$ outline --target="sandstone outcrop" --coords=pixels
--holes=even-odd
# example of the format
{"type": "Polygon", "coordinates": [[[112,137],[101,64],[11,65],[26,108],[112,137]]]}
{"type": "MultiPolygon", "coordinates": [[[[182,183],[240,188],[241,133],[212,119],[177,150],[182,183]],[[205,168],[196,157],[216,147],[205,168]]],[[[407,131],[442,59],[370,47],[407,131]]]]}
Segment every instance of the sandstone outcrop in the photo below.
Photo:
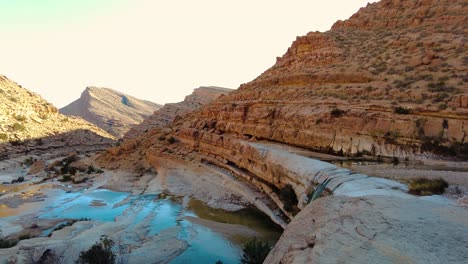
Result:
{"type": "Polygon", "coordinates": [[[124,139],[131,139],[139,136],[152,129],[158,128],[162,128],[168,125],[178,116],[182,116],[199,108],[214,100],[222,95],[226,95],[233,91],[230,89],[210,86],[208,87],[201,87],[194,89],[192,94],[185,97],[184,101],[176,103],[170,103],[166,104],[152,115],[146,118],[139,124],[134,126],[124,135],[124,139]]]}
{"type": "Polygon", "coordinates": [[[464,247],[468,242],[468,225],[466,209],[451,207],[441,204],[415,199],[375,196],[352,198],[340,196],[332,196],[315,201],[298,215],[294,219],[288,226],[280,239],[264,263],[274,264],[279,263],[429,263],[463,263],[468,257],[468,253],[464,247]]]}
{"type": "Polygon", "coordinates": [[[161,106],[157,104],[130,96],[108,88],[88,87],[82,93],[80,98],[60,109],[61,114],[76,116],[80,117],[97,126],[118,138],[122,137],[131,127],[138,124],[159,109],[161,106]]]}
{"type": "Polygon", "coordinates": [[[342,260],[349,256],[350,263],[395,262],[426,262],[432,255],[426,252],[438,252],[435,262],[445,259],[454,263],[465,258],[464,241],[459,239],[460,232],[466,235],[467,222],[456,220],[466,218],[466,212],[445,201],[419,199],[406,193],[408,187],[396,182],[367,176],[295,154],[291,147],[303,150],[377,159],[384,157],[409,160],[439,159],[468,160],[466,137],[468,130],[468,110],[465,103],[468,92],[466,73],[468,69],[465,29],[468,6],[459,1],[434,0],[416,1],[382,0],[361,10],[349,20],[336,23],[330,31],[323,33],[313,32],[298,38],[276,64],[251,82],[241,85],[239,89],[173,121],[169,126],[148,131],[144,136],[128,140],[119,147],[109,149],[96,160],[105,166],[123,166],[142,161],[155,168],[159,159],[170,157],[216,167],[227,171],[239,179],[248,182],[269,197],[270,210],[286,222],[294,218],[294,214],[301,210],[299,224],[282,238],[266,263],[308,263],[313,260],[323,263],[337,263],[331,254],[358,235],[363,237],[354,256],[352,246],[338,257],[342,260]],[[424,229],[415,233],[415,246],[409,252],[395,244],[407,245],[412,242],[404,234],[410,233],[428,217],[440,218],[443,214],[437,203],[445,204],[450,212],[442,221],[446,234],[430,234],[456,249],[453,257],[447,248],[441,248],[424,236],[424,229]],[[324,201],[331,208],[319,219],[324,227],[316,226],[311,215],[323,209],[314,202],[309,203],[309,193],[326,180],[330,181],[325,190],[325,195],[334,194],[324,201]],[[289,209],[279,195],[290,184],[297,197],[296,208],[289,209]],[[315,250],[316,232],[326,233],[318,241],[325,245],[315,250]],[[388,234],[390,238],[379,237],[373,245],[372,239],[380,233],[388,234]],[[367,222],[359,214],[377,214],[367,222]],[[307,224],[309,232],[301,233],[298,226],[307,224]],[[390,203],[385,209],[384,199],[375,196],[387,196],[390,203]],[[341,229],[345,232],[334,237],[329,234],[341,229]],[[366,248],[376,260],[366,259],[366,248]],[[405,218],[406,211],[414,209],[414,213],[405,218]],[[387,221],[392,230],[381,228],[387,221]],[[342,215],[338,212],[341,208],[349,215],[342,215]],[[336,216],[338,220],[327,226],[336,216]],[[357,232],[348,231],[358,226],[357,232]],[[365,230],[364,226],[378,231],[365,230]],[[362,207],[362,211],[352,209],[362,207]]]}
{"type": "Polygon", "coordinates": [[[63,151],[81,150],[85,151],[90,150],[101,150],[111,146],[115,138],[99,128],[80,118],[70,117],[60,114],[56,108],[38,95],[27,90],[4,76],[0,76],[0,159],[10,158],[18,155],[27,154],[51,153],[63,151]]]}
{"type": "Polygon", "coordinates": [[[313,32],[298,38],[276,64],[251,82],[243,85],[236,91],[217,100],[186,119],[180,126],[205,133],[213,131],[234,136],[274,141],[318,151],[350,156],[382,156],[412,159],[421,159],[446,157],[467,160],[468,109],[465,100],[468,95],[465,32],[467,6],[458,1],[429,0],[425,1],[385,1],[368,5],[347,21],[336,23],[332,30],[324,33],[313,32]],[[415,25],[412,17],[425,17],[415,25]]]}

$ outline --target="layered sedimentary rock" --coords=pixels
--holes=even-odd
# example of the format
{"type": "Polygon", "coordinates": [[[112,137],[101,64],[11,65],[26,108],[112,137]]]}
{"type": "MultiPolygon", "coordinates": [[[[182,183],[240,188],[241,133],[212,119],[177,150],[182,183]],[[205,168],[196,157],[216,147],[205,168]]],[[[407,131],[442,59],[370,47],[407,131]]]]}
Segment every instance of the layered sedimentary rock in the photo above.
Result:
{"type": "Polygon", "coordinates": [[[60,151],[89,150],[101,150],[110,146],[114,140],[113,136],[84,120],[80,118],[70,117],[60,114],[56,108],[38,95],[27,90],[4,76],[0,76],[0,159],[11,157],[27,153],[50,153],[60,151]]]}
{"type": "Polygon", "coordinates": [[[323,152],[331,152],[344,155],[368,155],[415,159],[447,156],[468,160],[466,138],[468,130],[468,104],[466,32],[465,28],[467,7],[459,1],[384,1],[370,5],[343,22],[337,22],[330,31],[323,33],[313,32],[298,38],[283,56],[277,59],[277,63],[253,81],[243,85],[236,91],[216,101],[192,116],[182,125],[183,129],[194,129],[206,134],[210,129],[241,137],[245,136],[289,144],[323,152]]]}
{"type": "MultiPolygon", "coordinates": [[[[294,217],[294,210],[288,210],[280,197],[281,192],[290,184],[297,197],[297,209],[305,211],[300,223],[312,226],[304,244],[298,227],[282,238],[269,259],[275,263],[307,263],[311,260],[327,263],[337,262],[327,258],[319,259],[320,251],[314,252],[314,234],[342,228],[347,229],[357,226],[336,221],[324,228],[316,227],[310,215],[316,206],[309,203],[309,195],[317,185],[329,180],[325,193],[349,197],[327,198],[333,210],[325,211],[320,223],[325,225],[335,217],[341,203],[352,221],[364,221],[352,207],[362,208],[364,214],[378,214],[381,209],[384,222],[394,213],[403,216],[410,209],[421,208],[408,218],[416,224],[401,226],[407,220],[389,219],[392,237],[385,241],[379,237],[376,241],[382,248],[369,250],[378,261],[387,262],[393,257],[399,260],[426,259],[425,253],[432,250],[452,262],[465,258],[463,241],[439,235],[433,236],[455,247],[456,257],[447,258],[448,250],[436,249],[438,245],[427,242],[423,231],[417,231],[415,243],[422,246],[410,252],[400,252],[403,248],[393,245],[406,239],[404,233],[413,231],[415,226],[424,224],[424,218],[417,218],[416,213],[429,217],[439,208],[436,204],[429,205],[406,193],[404,185],[351,172],[335,166],[292,154],[288,147],[300,147],[307,150],[331,153],[347,156],[388,157],[395,159],[442,159],[468,160],[466,137],[468,130],[468,90],[466,73],[468,69],[465,29],[468,6],[461,1],[430,0],[420,1],[384,0],[367,6],[348,20],[337,22],[330,31],[323,33],[313,32],[298,38],[276,64],[251,82],[241,85],[239,89],[210,103],[196,111],[175,120],[166,128],[149,130],[145,136],[126,141],[119,148],[111,148],[97,159],[102,164],[112,166],[132,165],[142,161],[153,167],[161,157],[171,157],[221,168],[252,184],[271,199],[271,211],[286,222],[294,217]],[[385,212],[380,199],[373,200],[373,195],[388,195],[391,202],[385,212]],[[349,195],[363,197],[376,207],[363,205],[349,195]],[[407,205],[398,206],[402,199],[409,199],[407,205]]],[[[459,224],[456,219],[466,218],[466,211],[458,211],[452,215],[455,220],[445,219],[447,233],[457,237],[459,232],[467,227],[466,220],[459,224]]],[[[348,233],[342,236],[328,236],[318,238],[325,246],[316,250],[336,250],[341,241],[352,241],[354,234],[348,233]]],[[[349,263],[363,263],[365,249],[358,249],[356,258],[350,251],[349,263]]],[[[366,228],[380,230],[381,220],[373,218],[366,228]]],[[[358,230],[364,235],[375,236],[368,230],[358,230]]]]}
{"type": "Polygon", "coordinates": [[[468,131],[468,92],[466,72],[468,68],[464,29],[468,7],[459,1],[430,0],[413,2],[384,0],[367,6],[346,21],[337,22],[330,31],[323,33],[310,33],[297,39],[282,57],[278,58],[276,64],[251,82],[243,85],[237,90],[210,103],[203,107],[176,120],[168,127],[151,131],[143,137],[128,141],[120,148],[109,150],[108,157],[103,157],[104,161],[125,159],[131,155],[153,157],[160,155],[178,155],[185,159],[205,161],[239,173],[277,192],[287,184],[292,183],[299,197],[311,186],[294,183],[299,180],[289,176],[291,171],[274,171],[275,163],[264,162],[263,154],[246,142],[270,142],[351,156],[388,157],[410,159],[443,158],[468,160],[468,145],[465,138],[468,131]],[[423,18],[415,25],[414,20],[409,14],[423,18]]]}
{"type": "Polygon", "coordinates": [[[166,104],[152,115],[146,118],[139,124],[133,127],[125,134],[124,139],[131,139],[139,136],[152,129],[158,128],[162,128],[168,125],[178,116],[182,116],[197,109],[221,96],[229,93],[233,90],[225,88],[211,86],[209,87],[202,87],[196,88],[192,94],[185,97],[184,101],[176,103],[170,103],[166,104]]]}
{"type": "Polygon", "coordinates": [[[80,117],[97,126],[118,138],[122,137],[132,126],[137,125],[160,108],[160,105],[147,101],[139,99],[108,88],[88,87],[83,92],[79,99],[60,109],[61,113],[80,117]]]}

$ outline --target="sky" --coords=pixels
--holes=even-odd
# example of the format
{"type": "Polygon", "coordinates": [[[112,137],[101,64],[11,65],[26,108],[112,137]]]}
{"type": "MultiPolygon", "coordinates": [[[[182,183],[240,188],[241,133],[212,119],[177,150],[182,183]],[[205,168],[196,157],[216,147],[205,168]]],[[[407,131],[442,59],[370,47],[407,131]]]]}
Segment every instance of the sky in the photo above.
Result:
{"type": "Polygon", "coordinates": [[[304,35],[311,31],[328,31],[335,21],[347,19],[360,8],[365,6],[371,0],[230,0],[165,0],[0,0],[0,73],[41,96],[58,107],[62,107],[77,99],[86,86],[108,87],[133,96],[161,104],[180,101],[198,86],[218,86],[237,89],[240,84],[251,81],[274,64],[277,56],[282,56],[297,36],[304,35]]]}

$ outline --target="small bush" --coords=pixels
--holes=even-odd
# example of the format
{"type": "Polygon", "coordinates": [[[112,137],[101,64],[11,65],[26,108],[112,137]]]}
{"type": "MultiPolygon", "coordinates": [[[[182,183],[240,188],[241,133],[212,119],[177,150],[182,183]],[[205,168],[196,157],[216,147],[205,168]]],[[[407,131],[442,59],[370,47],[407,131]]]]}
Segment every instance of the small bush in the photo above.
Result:
{"type": "Polygon", "coordinates": [[[31,238],[34,237],[30,235],[32,234],[23,234],[21,235],[20,235],[18,239],[21,240],[26,240],[31,238]]]}
{"type": "Polygon", "coordinates": [[[26,119],[26,117],[21,115],[17,115],[16,114],[15,119],[21,122],[25,121],[26,119]]]}
{"type": "Polygon", "coordinates": [[[81,251],[80,255],[76,263],[81,264],[111,264],[115,263],[116,255],[112,252],[112,248],[114,244],[114,242],[106,236],[102,236],[99,241],[94,244],[91,248],[86,251],[81,251]]]}
{"type": "Polygon", "coordinates": [[[33,157],[29,157],[22,162],[22,163],[24,166],[28,166],[28,167],[34,164],[35,161],[36,163],[36,159],[33,158],[33,157]]]}
{"type": "Polygon", "coordinates": [[[332,108],[331,115],[333,117],[340,117],[344,115],[345,113],[345,111],[338,108],[334,108],[333,110],[332,108]]]}
{"type": "Polygon", "coordinates": [[[410,114],[411,110],[403,107],[398,106],[398,108],[397,106],[394,110],[394,113],[404,115],[410,114]]]}
{"type": "Polygon", "coordinates": [[[96,172],[96,169],[91,165],[89,165],[86,172],[87,174],[91,174],[96,172]]]}
{"type": "Polygon", "coordinates": [[[13,131],[25,131],[26,127],[23,125],[19,123],[14,123],[12,126],[13,131]]]}
{"type": "Polygon", "coordinates": [[[11,184],[20,183],[24,182],[24,178],[25,177],[21,176],[20,177],[16,179],[11,181],[11,184]]]}
{"type": "Polygon", "coordinates": [[[412,180],[409,185],[409,192],[412,194],[421,195],[425,195],[442,194],[448,186],[448,184],[443,178],[436,179],[418,178],[413,180],[412,180]]]}
{"type": "Polygon", "coordinates": [[[0,248],[10,248],[16,246],[18,242],[17,240],[0,239],[0,248]]]}
{"type": "Polygon", "coordinates": [[[0,140],[8,140],[8,135],[5,133],[0,133],[0,140]]]}
{"type": "Polygon", "coordinates": [[[61,180],[59,181],[64,182],[68,182],[72,180],[71,176],[69,175],[63,175],[61,180]]]}
{"type": "Polygon", "coordinates": [[[243,249],[243,255],[241,261],[242,264],[262,264],[264,260],[265,260],[272,248],[270,244],[266,242],[264,242],[255,238],[253,238],[244,244],[243,249]]]}
{"type": "Polygon", "coordinates": [[[167,140],[170,144],[174,144],[174,143],[178,142],[178,140],[172,136],[170,136],[167,140]]]}

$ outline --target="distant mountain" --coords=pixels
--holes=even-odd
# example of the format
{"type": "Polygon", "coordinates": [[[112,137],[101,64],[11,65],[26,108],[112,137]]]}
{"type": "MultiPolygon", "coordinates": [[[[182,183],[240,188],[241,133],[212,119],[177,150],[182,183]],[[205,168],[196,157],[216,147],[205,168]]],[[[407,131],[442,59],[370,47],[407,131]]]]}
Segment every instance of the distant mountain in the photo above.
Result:
{"type": "Polygon", "coordinates": [[[78,116],[92,123],[118,138],[122,137],[131,127],[140,123],[147,117],[151,115],[155,111],[162,107],[158,104],[136,98],[108,88],[88,87],[82,93],[80,98],[68,105],[60,109],[61,113],[68,115],[78,116]]]}
{"type": "Polygon", "coordinates": [[[135,138],[145,132],[155,128],[161,128],[170,124],[174,120],[176,116],[181,116],[189,112],[193,111],[210,102],[222,95],[226,95],[233,91],[232,89],[210,86],[208,87],[201,87],[194,89],[193,93],[185,97],[184,101],[166,104],[159,110],[138,125],[131,128],[124,136],[125,139],[135,138]]]}
{"type": "Polygon", "coordinates": [[[60,114],[56,108],[38,95],[27,90],[0,74],[0,159],[16,156],[27,153],[50,153],[59,151],[92,150],[103,149],[111,145],[115,138],[99,128],[80,118],[68,117],[60,114]]]}

